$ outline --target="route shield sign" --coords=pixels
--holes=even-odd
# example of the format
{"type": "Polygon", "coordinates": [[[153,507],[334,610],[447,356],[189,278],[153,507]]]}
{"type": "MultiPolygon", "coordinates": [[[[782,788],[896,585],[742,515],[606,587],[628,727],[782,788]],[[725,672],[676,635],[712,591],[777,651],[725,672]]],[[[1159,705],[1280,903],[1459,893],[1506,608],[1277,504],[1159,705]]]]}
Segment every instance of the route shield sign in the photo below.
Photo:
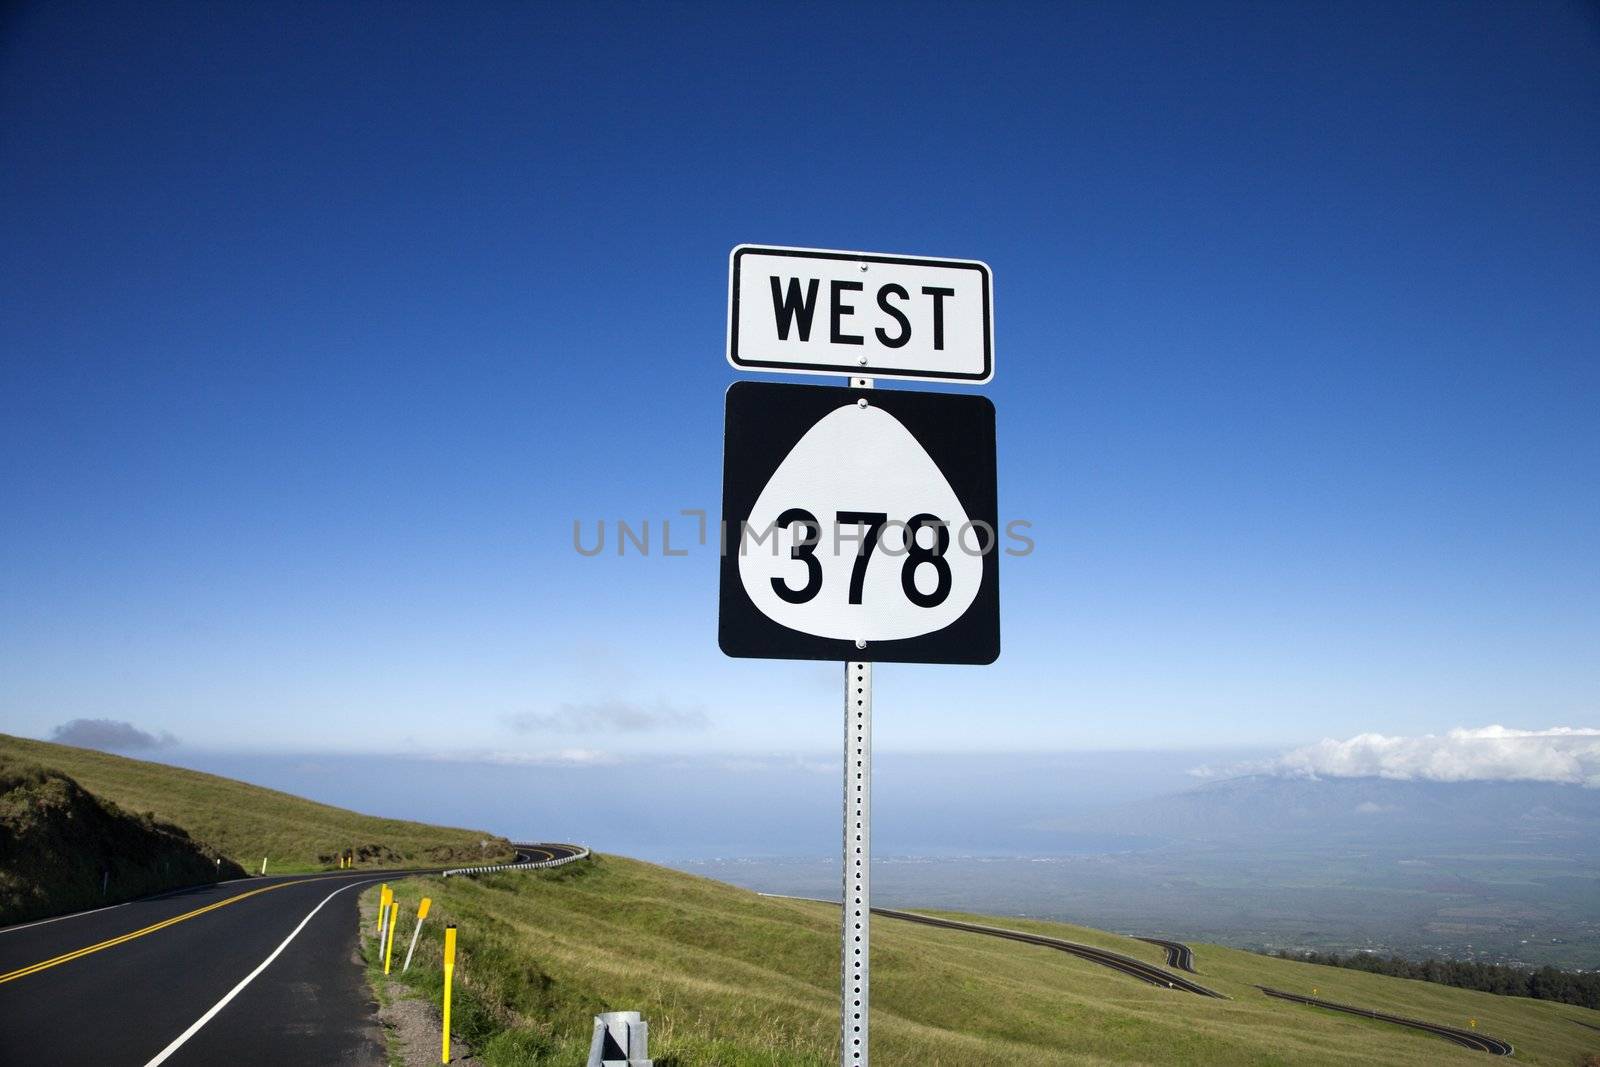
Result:
{"type": "Polygon", "coordinates": [[[994,407],[985,397],[907,391],[737,382],[727,391],[724,454],[723,542],[718,644],[734,657],[986,664],[999,655],[998,556],[994,407]]]}
{"type": "Polygon", "coordinates": [[[740,245],[730,253],[728,359],[734,367],[746,370],[904,378],[977,384],[990,381],[993,374],[991,270],[982,262],[829,250],[740,245]]]}

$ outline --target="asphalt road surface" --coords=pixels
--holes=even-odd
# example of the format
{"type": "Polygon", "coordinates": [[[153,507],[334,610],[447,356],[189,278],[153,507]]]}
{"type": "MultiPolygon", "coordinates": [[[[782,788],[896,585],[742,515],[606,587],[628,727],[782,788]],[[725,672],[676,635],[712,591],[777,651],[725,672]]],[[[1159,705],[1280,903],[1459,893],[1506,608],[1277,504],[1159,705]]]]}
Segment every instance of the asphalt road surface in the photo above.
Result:
{"type": "MultiPolygon", "coordinates": [[[[870,910],[874,915],[1012,940],[1062,951],[1101,965],[1156,986],[1180,990],[1218,999],[1229,999],[1224,995],[1179,975],[1123,954],[1071,941],[1002,928],[947,919],[893,909],[875,907],[870,910]]],[[[840,902],[820,898],[764,893],[759,895],[776,898],[799,900],[840,906],[840,902]]]]}
{"type": "Polygon", "coordinates": [[[1019,931],[946,919],[889,909],[872,908],[873,914],[934,926],[982,934],[1050,948],[1077,956],[1154,985],[1226,1000],[1224,995],[1172,972],[1123,954],[1075,942],[1019,931]]]}
{"type": "Polygon", "coordinates": [[[1183,943],[1165,939],[1150,937],[1138,937],[1137,939],[1161,947],[1165,952],[1167,965],[1192,973],[1198,973],[1194,965],[1194,958],[1193,953],[1189,946],[1183,943]]]}
{"type": "MultiPolygon", "coordinates": [[[[1158,986],[1182,990],[1205,996],[1226,999],[1224,995],[1178,975],[1126,955],[1074,942],[1024,932],[885,908],[871,908],[873,914],[928,925],[988,935],[1064,951],[1158,986]]],[[[1513,1045],[1473,1030],[1467,1030],[1257,986],[1266,996],[1359,1016],[1423,1031],[1468,1048],[1505,1056],[1513,1055],[1513,1045]]],[[[1193,951],[1182,942],[1141,936],[1137,939],[1164,948],[1168,966],[1195,973],[1193,951]]],[[[818,898],[789,896],[781,894],[761,895],[833,904],[838,902],[818,898]]]]}
{"type": "MultiPolygon", "coordinates": [[[[0,1067],[43,1064],[77,1067],[256,1065],[383,1065],[384,1049],[359,957],[356,900],[363,887],[425,871],[355,871],[246,879],[171,893],[104,909],[0,929],[0,1067]]],[[[517,845],[528,861],[577,854],[575,845],[517,845]]]]}
{"type": "Polygon", "coordinates": [[[1472,1030],[1462,1029],[1320,999],[1259,986],[1260,991],[1267,996],[1395,1024],[1429,1033],[1470,1049],[1488,1052],[1494,1055],[1509,1056],[1513,1054],[1513,1046],[1509,1043],[1472,1030]]]}

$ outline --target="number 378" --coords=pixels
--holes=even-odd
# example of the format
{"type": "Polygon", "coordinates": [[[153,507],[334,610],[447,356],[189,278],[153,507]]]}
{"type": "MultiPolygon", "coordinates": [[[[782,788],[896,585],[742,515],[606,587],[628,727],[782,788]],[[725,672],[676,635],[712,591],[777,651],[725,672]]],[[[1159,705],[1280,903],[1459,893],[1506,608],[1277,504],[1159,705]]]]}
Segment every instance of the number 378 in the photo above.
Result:
{"type": "MultiPolygon", "coordinates": [[[[903,523],[906,549],[900,576],[901,587],[907,599],[919,607],[932,608],[942,603],[950,593],[952,578],[950,566],[945,556],[950,540],[948,524],[934,515],[922,512],[903,523]],[[934,590],[926,593],[919,590],[916,583],[918,568],[924,565],[932,566],[936,577],[934,590]],[[917,533],[925,527],[933,528],[934,545],[925,548],[918,543],[917,533]]],[[[778,529],[803,528],[790,552],[790,559],[804,562],[807,570],[805,584],[798,589],[791,588],[785,579],[776,577],[770,579],[774,593],[790,604],[803,604],[815,598],[821,590],[823,576],[821,564],[815,554],[821,538],[821,525],[816,517],[804,509],[791,508],[780,514],[775,525],[778,529]]],[[[886,512],[838,511],[834,516],[839,527],[857,526],[863,532],[849,580],[848,604],[861,604],[867,566],[883,528],[889,521],[886,512]]]]}

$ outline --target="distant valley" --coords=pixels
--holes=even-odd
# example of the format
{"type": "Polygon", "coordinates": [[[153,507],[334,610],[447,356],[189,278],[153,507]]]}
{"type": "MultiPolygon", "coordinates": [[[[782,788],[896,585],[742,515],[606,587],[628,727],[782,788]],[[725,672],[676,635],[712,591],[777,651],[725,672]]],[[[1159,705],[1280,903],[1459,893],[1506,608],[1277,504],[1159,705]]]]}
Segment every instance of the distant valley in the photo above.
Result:
{"type": "MultiPolygon", "coordinates": [[[[1264,949],[1336,949],[1592,969],[1600,966],[1600,791],[1575,786],[1505,782],[1440,783],[1371,779],[1243,777],[1176,793],[1033,822],[1039,851],[1013,856],[906,855],[882,858],[875,885],[885,902],[972,907],[1264,949]],[[1047,845],[1052,834],[1065,846],[1053,855],[1047,845]]],[[[837,893],[835,867],[822,858],[701,861],[684,866],[756,888],[813,895],[837,893]]]]}

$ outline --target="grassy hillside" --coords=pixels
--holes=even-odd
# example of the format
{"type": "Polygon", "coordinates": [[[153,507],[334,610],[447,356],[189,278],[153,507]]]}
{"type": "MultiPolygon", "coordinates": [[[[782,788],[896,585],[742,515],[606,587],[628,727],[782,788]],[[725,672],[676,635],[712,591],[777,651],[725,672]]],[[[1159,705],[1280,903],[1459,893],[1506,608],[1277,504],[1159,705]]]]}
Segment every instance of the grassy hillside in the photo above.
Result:
{"type": "Polygon", "coordinates": [[[148,813],[182,827],[193,838],[240,862],[248,871],[257,872],[263,856],[268,858],[270,872],[313,870],[334,866],[340,849],[355,848],[359,866],[386,866],[488,861],[510,857],[513,851],[504,839],[480,832],[364,815],[230,779],[146,761],[0,734],[0,756],[33,762],[65,773],[92,793],[130,811],[148,813]]]}
{"type": "MultiPolygon", "coordinates": [[[[422,894],[435,900],[411,981],[438,1004],[439,933],[446,921],[460,924],[457,1025],[489,1065],[582,1064],[595,1010],[641,1009],[651,1025],[651,1051],[659,1067],[698,1065],[810,1065],[837,1062],[838,909],[825,905],[770,899],[728,885],[609,855],[597,858],[545,872],[513,872],[480,879],[410,879],[396,887],[410,913],[422,894]]],[[[873,923],[873,1047],[880,1063],[934,1065],[1048,1063],[1323,1064],[1484,1064],[1487,1056],[1393,1026],[1265,998],[1253,987],[1259,983],[1466,1027],[1475,1017],[1481,1030],[1516,1044],[1518,1062],[1572,1067],[1600,1047],[1600,1012],[1287,961],[1206,945],[1196,946],[1201,980],[1234,999],[1220,1001],[1153,987],[1047,948],[878,918],[873,923]]],[[[1160,964],[1161,949],[1135,940],[1063,924],[964,916],[1104,946],[1160,964]]],[[[371,922],[372,893],[363,903],[371,922]]]]}
{"type": "Polygon", "coordinates": [[[243,875],[242,869],[190,839],[182,829],[146,816],[133,815],[88,793],[69,776],[0,754],[0,926],[74,910],[115,903],[154,893],[243,875]]]}

